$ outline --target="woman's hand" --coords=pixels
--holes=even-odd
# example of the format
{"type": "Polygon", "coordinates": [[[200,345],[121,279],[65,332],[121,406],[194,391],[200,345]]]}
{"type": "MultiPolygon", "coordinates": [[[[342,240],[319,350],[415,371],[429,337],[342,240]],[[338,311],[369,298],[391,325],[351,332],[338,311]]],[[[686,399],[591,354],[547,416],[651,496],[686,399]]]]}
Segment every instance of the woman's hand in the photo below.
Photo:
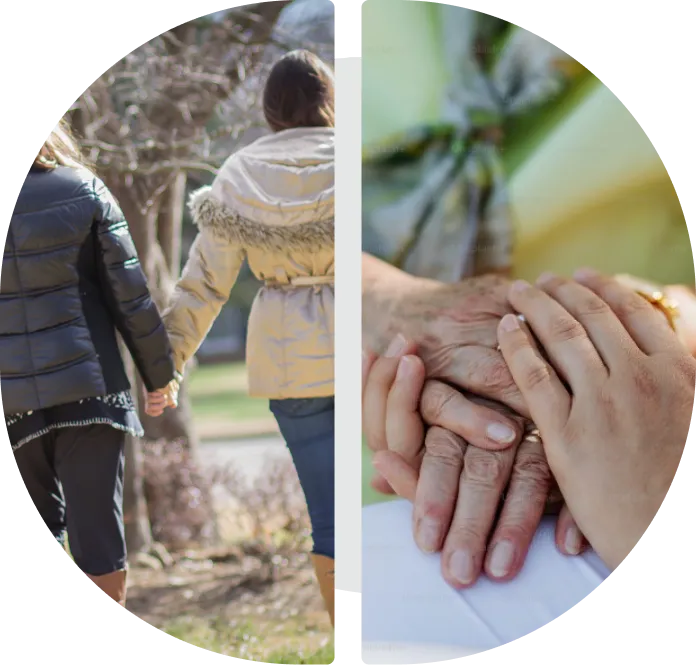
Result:
{"type": "MultiPolygon", "coordinates": [[[[522,419],[496,404],[459,394],[441,413],[449,428],[431,426],[426,433],[419,407],[428,389],[422,360],[413,354],[416,345],[397,338],[385,357],[365,356],[363,370],[363,402],[364,428],[369,446],[375,451],[374,464],[378,472],[372,483],[377,490],[393,491],[414,503],[414,537],[420,548],[426,552],[443,551],[442,563],[443,575],[451,585],[459,588],[473,584],[483,568],[491,578],[502,580],[511,579],[519,572],[545,507],[551,479],[539,441],[527,441],[507,449],[486,434],[490,426],[511,428],[517,432],[516,442],[522,433],[522,419]],[[503,510],[497,514],[504,496],[503,510]]],[[[564,551],[574,554],[580,553],[584,542],[565,508],[559,518],[557,539],[564,551]]]]}
{"type": "Polygon", "coordinates": [[[576,273],[577,282],[547,275],[539,280],[539,289],[519,281],[510,288],[509,299],[516,311],[522,313],[544,352],[542,356],[526,325],[510,314],[502,319],[498,335],[503,355],[541,433],[547,457],[568,506],[592,546],[610,567],[618,565],[640,539],[658,510],[675,475],[687,437],[693,406],[696,363],[670,328],[664,316],[632,290],[612,279],[587,270],[576,273]]]}
{"type": "Polygon", "coordinates": [[[163,413],[165,408],[177,408],[178,402],[179,382],[173,379],[165,388],[153,392],[145,393],[145,413],[151,417],[159,417],[163,413]]]}

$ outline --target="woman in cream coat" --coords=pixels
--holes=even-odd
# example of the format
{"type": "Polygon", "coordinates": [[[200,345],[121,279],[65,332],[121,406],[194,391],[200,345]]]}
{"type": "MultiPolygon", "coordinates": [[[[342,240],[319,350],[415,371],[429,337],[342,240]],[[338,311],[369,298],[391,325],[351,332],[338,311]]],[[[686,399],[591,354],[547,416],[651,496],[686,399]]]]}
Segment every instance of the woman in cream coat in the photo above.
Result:
{"type": "Polygon", "coordinates": [[[314,565],[326,605],[333,623],[334,519],[334,155],[334,87],[332,71],[317,57],[305,51],[294,51],[275,63],[264,89],[264,115],[273,132],[232,155],[221,168],[211,187],[205,187],[192,194],[190,206],[199,231],[165,317],[178,373],[197,350],[228,297],[246,257],[256,277],[265,283],[254,301],[249,322],[247,350],[250,395],[267,399],[292,455],[307,502],[312,525],[314,565]]]}

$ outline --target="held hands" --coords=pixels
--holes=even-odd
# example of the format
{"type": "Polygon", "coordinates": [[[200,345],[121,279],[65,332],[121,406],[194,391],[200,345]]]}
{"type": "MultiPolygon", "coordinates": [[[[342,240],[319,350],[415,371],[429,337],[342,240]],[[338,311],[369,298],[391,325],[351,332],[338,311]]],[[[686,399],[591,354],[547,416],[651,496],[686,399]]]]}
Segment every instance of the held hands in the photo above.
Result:
{"type": "MultiPolygon", "coordinates": [[[[577,282],[549,276],[540,278],[538,290],[521,282],[505,292],[512,309],[523,314],[536,337],[514,316],[505,316],[497,331],[502,353],[535,423],[539,425],[547,455],[567,503],[559,516],[556,538],[560,550],[577,555],[587,544],[570,513],[570,509],[606,564],[616,566],[637,542],[659,507],[675,473],[686,438],[693,401],[696,366],[688,340],[680,330],[681,345],[663,315],[626,285],[585,270],[577,275],[577,282]],[[540,355],[537,338],[545,351],[540,355]]],[[[539,498],[550,486],[548,463],[533,441],[525,439],[518,448],[520,420],[508,412],[495,414],[499,407],[459,393],[448,385],[426,380],[428,364],[415,355],[416,345],[398,338],[382,359],[367,351],[363,359],[363,407],[365,431],[378,472],[372,485],[382,491],[393,491],[414,502],[414,529],[417,542],[424,551],[443,550],[443,575],[456,587],[473,582],[482,569],[493,578],[508,579],[519,571],[540,515],[539,498]],[[486,439],[487,423],[506,423],[519,431],[509,448],[486,439]],[[501,496],[506,500],[497,525],[495,514],[501,496]]]]}
{"type": "MultiPolygon", "coordinates": [[[[522,440],[525,418],[529,412],[501,353],[497,349],[497,326],[503,315],[514,311],[507,298],[510,282],[499,276],[482,276],[451,285],[413,279],[389,311],[387,332],[396,336],[382,359],[369,349],[363,357],[363,407],[365,437],[372,451],[384,451],[374,457],[377,470],[372,486],[382,492],[395,492],[414,501],[414,530],[417,543],[425,551],[443,550],[443,576],[456,587],[471,586],[484,569],[492,579],[509,580],[520,571],[532,539],[548,501],[559,496],[538,440],[522,440]],[[412,370],[397,372],[400,358],[409,356],[404,365],[412,370]],[[423,479],[415,492],[419,470],[423,479]],[[503,499],[504,510],[497,515],[503,499]]],[[[561,509],[555,539],[560,550],[568,554],[580,554],[586,543],[566,508],[561,509]]]]}
{"type": "MultiPolygon", "coordinates": [[[[376,453],[373,460],[377,473],[372,484],[380,492],[394,492],[414,503],[413,522],[415,540],[422,550],[428,552],[442,551],[442,574],[449,583],[458,588],[472,585],[483,571],[496,580],[510,580],[519,572],[546,505],[553,483],[540,442],[530,437],[517,446],[523,427],[523,419],[496,403],[452,391],[453,398],[445,400],[438,417],[443,426],[434,424],[432,406],[427,404],[439,391],[438,384],[425,380],[426,369],[421,358],[415,355],[415,344],[397,338],[383,358],[367,353],[363,360],[363,422],[368,445],[376,453]],[[489,428],[510,428],[518,433],[508,446],[486,435],[489,428]],[[431,425],[425,434],[425,424],[431,425]]],[[[586,544],[565,506],[557,523],[556,540],[560,549],[567,554],[578,554],[586,544]]]]}
{"type": "MultiPolygon", "coordinates": [[[[372,485],[381,492],[395,492],[414,501],[414,536],[424,551],[442,551],[443,576],[455,587],[471,586],[483,571],[496,580],[511,579],[519,572],[550,495],[558,495],[539,441],[522,440],[525,420],[512,411],[528,416],[526,405],[497,346],[497,326],[502,316],[513,311],[507,297],[510,281],[498,276],[483,276],[455,284],[440,284],[424,280],[414,281],[396,303],[388,319],[391,332],[401,331],[409,341],[397,334],[383,359],[368,351],[364,357],[364,428],[368,445],[375,451],[399,451],[375,455],[377,471],[372,485]],[[400,358],[408,356],[404,364],[414,370],[397,372],[400,358]],[[415,489],[419,471],[422,479],[415,489]]],[[[568,554],[578,554],[586,544],[567,510],[563,509],[557,525],[557,545],[568,554]]]]}
{"type": "Polygon", "coordinates": [[[145,393],[145,413],[151,417],[157,417],[161,416],[165,408],[177,408],[178,402],[179,382],[173,379],[166,387],[150,393],[145,393]]]}

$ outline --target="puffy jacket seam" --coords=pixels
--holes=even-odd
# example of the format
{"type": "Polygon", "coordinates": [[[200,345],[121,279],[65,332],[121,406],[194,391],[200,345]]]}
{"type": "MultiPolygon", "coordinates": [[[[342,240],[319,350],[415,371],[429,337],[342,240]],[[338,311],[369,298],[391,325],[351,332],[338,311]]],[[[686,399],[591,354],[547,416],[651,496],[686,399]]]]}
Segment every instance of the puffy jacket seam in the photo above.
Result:
{"type": "MultiPolygon", "coordinates": [[[[27,344],[29,348],[29,358],[32,369],[31,378],[32,376],[32,385],[36,399],[36,403],[40,406],[41,400],[37,383],[35,378],[36,374],[33,351],[32,346],[31,337],[27,332],[26,336],[27,344]]],[[[16,256],[12,256],[15,263],[17,278],[17,282],[19,287],[21,299],[23,316],[25,327],[28,331],[29,324],[27,316],[26,305],[24,298],[24,286],[16,256]]],[[[12,234],[13,244],[13,249],[15,245],[15,236],[11,225],[7,232],[12,234]]]]}
{"type": "Polygon", "coordinates": [[[48,207],[44,207],[36,209],[21,211],[14,211],[14,216],[22,216],[51,210],[73,203],[94,198],[93,194],[89,193],[76,197],[62,200],[54,205],[48,207]]]}
{"type": "MultiPolygon", "coordinates": [[[[76,323],[82,320],[82,316],[78,315],[72,319],[64,322],[35,330],[31,330],[15,333],[7,333],[4,335],[6,338],[17,337],[24,335],[33,335],[51,331],[59,330],[66,327],[72,326],[76,323]]],[[[85,324],[85,327],[89,330],[89,329],[85,324]]]]}
{"type": "Polygon", "coordinates": [[[57,372],[61,372],[65,369],[69,369],[90,359],[91,355],[90,353],[86,353],[75,360],[56,365],[50,369],[39,372],[37,372],[35,368],[32,374],[0,374],[0,378],[7,380],[33,378],[40,376],[45,376],[49,374],[54,374],[57,372]]]}
{"type": "Polygon", "coordinates": [[[77,240],[69,243],[48,248],[44,248],[33,250],[14,250],[13,255],[20,258],[44,254],[49,254],[53,252],[60,251],[72,247],[81,245],[77,240]]]}
{"type": "MultiPolygon", "coordinates": [[[[22,295],[32,298],[53,293],[70,288],[74,287],[75,283],[73,282],[67,282],[65,284],[48,288],[25,291],[22,295]]],[[[0,293],[0,301],[5,300],[12,300],[17,298],[17,293],[0,293]]]]}

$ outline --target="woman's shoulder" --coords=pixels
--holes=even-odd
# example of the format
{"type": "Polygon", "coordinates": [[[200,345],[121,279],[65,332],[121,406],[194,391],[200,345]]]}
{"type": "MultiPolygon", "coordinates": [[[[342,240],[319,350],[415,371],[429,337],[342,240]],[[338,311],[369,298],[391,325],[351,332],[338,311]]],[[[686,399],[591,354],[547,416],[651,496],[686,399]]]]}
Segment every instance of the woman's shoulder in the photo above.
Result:
{"type": "Polygon", "coordinates": [[[309,127],[288,129],[263,135],[252,142],[236,150],[226,161],[221,170],[230,169],[242,164],[257,162],[272,164],[300,166],[321,163],[332,164],[334,157],[334,128],[328,127],[309,127]]]}

